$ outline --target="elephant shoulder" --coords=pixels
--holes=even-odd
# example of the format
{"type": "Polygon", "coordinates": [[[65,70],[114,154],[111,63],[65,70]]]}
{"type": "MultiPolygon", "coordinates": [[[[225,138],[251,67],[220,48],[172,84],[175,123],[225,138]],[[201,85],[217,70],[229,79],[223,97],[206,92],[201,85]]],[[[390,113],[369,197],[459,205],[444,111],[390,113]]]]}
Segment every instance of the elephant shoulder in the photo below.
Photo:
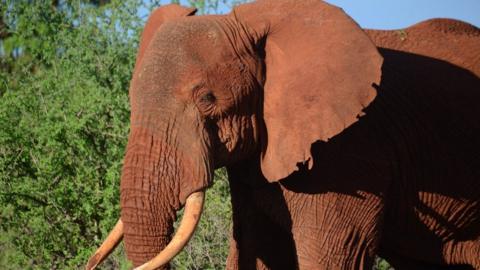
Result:
{"type": "Polygon", "coordinates": [[[411,30],[429,33],[430,32],[437,32],[441,33],[445,35],[459,35],[480,38],[480,29],[473,25],[469,24],[469,23],[454,19],[438,18],[426,20],[409,27],[411,30]]]}
{"type": "Polygon", "coordinates": [[[377,47],[400,51],[432,58],[448,62],[474,73],[478,77],[480,77],[480,29],[473,25],[462,21],[451,19],[432,19],[423,21],[406,28],[397,30],[365,30],[377,47]]]}

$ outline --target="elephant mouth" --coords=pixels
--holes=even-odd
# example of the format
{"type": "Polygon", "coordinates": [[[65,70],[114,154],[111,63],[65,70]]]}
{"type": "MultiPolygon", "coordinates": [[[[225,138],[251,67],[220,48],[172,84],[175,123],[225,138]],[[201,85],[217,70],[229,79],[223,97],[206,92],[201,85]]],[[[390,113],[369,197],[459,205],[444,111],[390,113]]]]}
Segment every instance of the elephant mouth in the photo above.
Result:
{"type": "MultiPolygon", "coordinates": [[[[200,219],[203,210],[205,191],[203,190],[192,193],[188,196],[185,203],[184,214],[177,230],[171,240],[163,250],[151,260],[134,269],[136,270],[145,270],[158,268],[166,264],[178,254],[181,252],[193,235],[200,219]]],[[[116,225],[99,248],[89,260],[86,269],[88,270],[93,269],[105,259],[113,250],[123,238],[124,230],[122,219],[119,219],[116,225]]]]}

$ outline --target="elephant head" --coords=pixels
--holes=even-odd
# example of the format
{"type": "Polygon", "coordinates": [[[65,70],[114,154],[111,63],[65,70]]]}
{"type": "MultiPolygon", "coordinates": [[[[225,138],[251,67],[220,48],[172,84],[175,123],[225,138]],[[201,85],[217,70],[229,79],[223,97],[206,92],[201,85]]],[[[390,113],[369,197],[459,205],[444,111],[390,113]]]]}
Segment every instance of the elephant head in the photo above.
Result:
{"type": "Polygon", "coordinates": [[[130,89],[131,115],[131,127],[121,180],[121,221],[90,262],[93,267],[110,251],[112,244],[120,240],[123,233],[127,256],[138,266],[155,257],[154,261],[143,265],[147,269],[153,269],[169,261],[185,244],[192,233],[200,214],[204,190],[211,184],[213,169],[247,159],[258,159],[265,178],[270,182],[278,181],[296,170],[300,163],[312,167],[311,144],[319,140],[327,140],[353,123],[376,95],[373,85],[380,80],[382,60],[376,48],[362,30],[340,9],[318,0],[295,1],[282,0],[278,1],[264,1],[238,6],[229,15],[213,16],[193,16],[194,10],[174,5],[160,7],[150,17],[143,32],[130,89]],[[186,204],[186,214],[179,230],[169,244],[176,211],[186,204]]]}

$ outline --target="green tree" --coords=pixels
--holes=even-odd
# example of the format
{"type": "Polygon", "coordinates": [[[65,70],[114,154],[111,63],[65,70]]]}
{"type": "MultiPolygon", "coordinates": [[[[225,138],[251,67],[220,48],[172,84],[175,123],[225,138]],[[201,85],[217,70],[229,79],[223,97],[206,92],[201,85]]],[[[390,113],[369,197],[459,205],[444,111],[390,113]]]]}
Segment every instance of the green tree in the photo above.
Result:
{"type": "MultiPolygon", "coordinates": [[[[86,263],[87,259],[106,236],[119,217],[119,187],[120,173],[129,126],[128,88],[135,57],[139,33],[150,9],[167,1],[116,0],[108,1],[56,0],[50,1],[0,0],[0,269],[77,269],[86,263]]],[[[174,269],[223,269],[226,260],[231,219],[230,197],[224,170],[218,170],[216,174],[214,186],[207,191],[206,208],[197,232],[189,245],[173,262],[174,269]]],[[[216,13],[243,1],[227,0],[188,0],[180,3],[197,7],[200,13],[216,13]]],[[[120,248],[102,265],[106,269],[128,269],[128,264],[120,248]]]]}
{"type": "Polygon", "coordinates": [[[138,32],[143,23],[137,15],[138,3],[116,1],[103,5],[91,4],[85,1],[72,1],[53,4],[46,1],[2,1],[2,17],[7,27],[8,37],[2,40],[2,69],[0,87],[0,228],[1,232],[0,243],[0,269],[55,269],[76,268],[85,262],[92,249],[106,234],[118,217],[118,187],[124,146],[127,140],[129,113],[127,91],[138,38],[138,32]]]}

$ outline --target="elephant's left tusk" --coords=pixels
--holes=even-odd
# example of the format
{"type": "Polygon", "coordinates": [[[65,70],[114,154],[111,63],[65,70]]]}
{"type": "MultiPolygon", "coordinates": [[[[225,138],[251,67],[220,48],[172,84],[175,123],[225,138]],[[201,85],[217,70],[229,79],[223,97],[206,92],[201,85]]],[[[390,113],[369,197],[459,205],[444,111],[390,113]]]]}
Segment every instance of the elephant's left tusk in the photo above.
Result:
{"type": "Polygon", "coordinates": [[[97,250],[94,254],[89,260],[86,267],[86,270],[92,270],[106,258],[114,249],[118,243],[122,240],[123,236],[123,223],[120,218],[114,227],[100,247],[97,250]]]}
{"type": "Polygon", "coordinates": [[[152,270],[166,264],[181,251],[188,242],[193,234],[198,223],[203,210],[204,196],[204,191],[200,191],[191,194],[186,201],[184,214],[180,224],[175,234],[170,242],[156,257],[144,264],[134,269],[135,270],[152,270]]]}

